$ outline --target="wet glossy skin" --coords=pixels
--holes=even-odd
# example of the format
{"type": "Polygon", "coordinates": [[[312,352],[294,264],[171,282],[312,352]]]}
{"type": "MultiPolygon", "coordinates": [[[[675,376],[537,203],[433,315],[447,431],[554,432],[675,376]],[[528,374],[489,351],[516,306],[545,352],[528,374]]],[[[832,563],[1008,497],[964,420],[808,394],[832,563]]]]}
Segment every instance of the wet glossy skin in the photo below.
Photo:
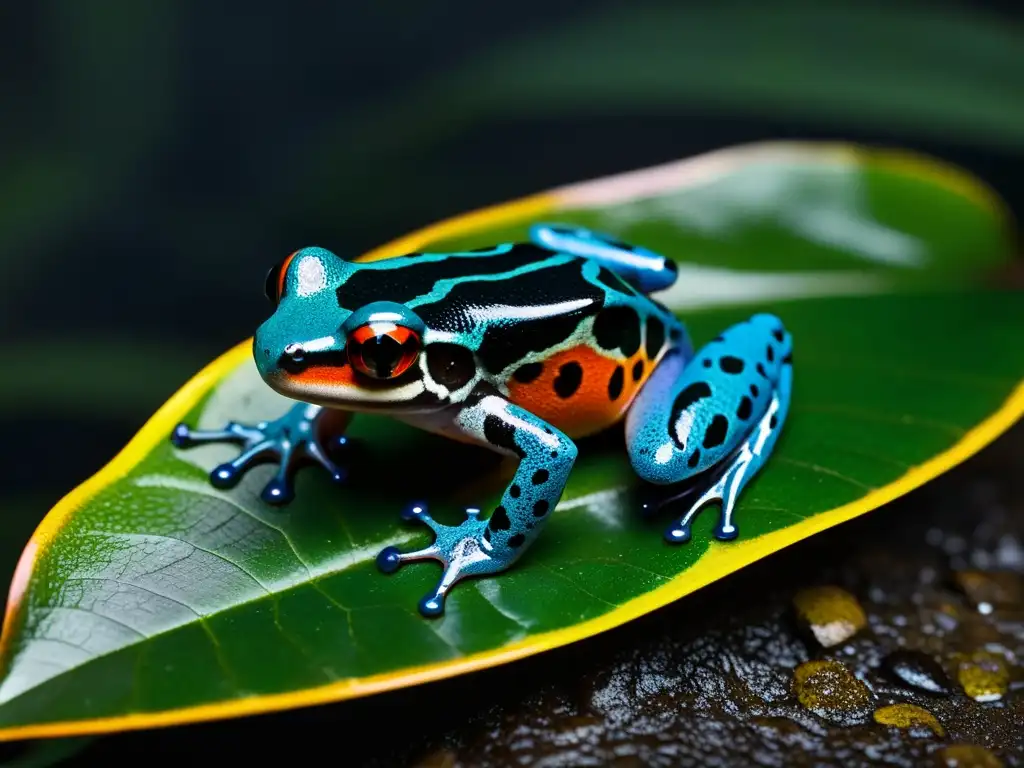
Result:
{"type": "Polygon", "coordinates": [[[412,560],[439,559],[446,569],[436,589],[419,604],[425,616],[441,614],[447,592],[462,578],[497,573],[511,566],[536,538],[560,497],[578,452],[572,439],[592,434],[625,419],[627,448],[634,471],[647,482],[679,486],[689,509],[665,534],[671,543],[688,541],[691,518],[710,502],[723,504],[716,537],[729,540],[737,535],[731,518],[737,495],[770,454],[788,409],[791,381],[791,340],[778,318],[760,314],[729,329],[695,355],[682,323],[647,294],[669,287],[676,279],[675,263],[652,252],[574,227],[539,225],[531,229],[531,241],[460,253],[417,254],[371,263],[350,263],[321,248],[305,248],[289,256],[268,275],[267,292],[277,309],[254,335],[254,356],[261,376],[275,391],[301,402],[280,419],[251,426],[230,424],[223,430],[198,433],[180,424],[172,438],[181,447],[226,439],[243,445],[239,458],[214,470],[210,480],[219,487],[232,487],[250,466],[271,454],[280,459],[280,470],[262,494],[269,503],[286,503],[292,498],[292,474],[300,457],[312,458],[340,481],[345,477],[317,436],[316,422],[326,413],[384,412],[415,426],[519,458],[519,466],[499,505],[485,518],[474,508],[460,526],[439,525],[418,505],[403,513],[430,526],[437,535],[431,547],[406,554],[391,546],[380,553],[377,564],[387,573],[412,560]]]}

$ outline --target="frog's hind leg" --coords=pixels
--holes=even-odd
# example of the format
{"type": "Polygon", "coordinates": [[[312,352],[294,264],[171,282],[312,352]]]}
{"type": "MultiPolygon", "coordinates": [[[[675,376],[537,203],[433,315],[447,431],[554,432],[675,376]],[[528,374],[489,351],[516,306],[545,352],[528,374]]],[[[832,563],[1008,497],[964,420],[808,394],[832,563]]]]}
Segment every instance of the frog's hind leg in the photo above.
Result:
{"type": "Polygon", "coordinates": [[[181,450],[205,444],[218,443],[234,443],[242,448],[239,456],[214,468],[210,475],[210,481],[216,488],[233,488],[252,467],[274,461],[279,463],[278,471],[263,489],[261,496],[265,502],[276,505],[288,504],[294,497],[294,475],[302,464],[314,463],[324,468],[336,482],[342,482],[347,475],[330,459],[323,423],[327,414],[331,416],[331,428],[335,432],[333,449],[343,447],[348,440],[341,434],[351,417],[348,413],[325,409],[321,406],[299,403],[278,419],[247,425],[231,422],[220,430],[194,430],[183,423],[176,426],[171,436],[172,443],[181,450]]]}
{"type": "Polygon", "coordinates": [[[420,612],[429,618],[443,613],[447,594],[458,582],[467,577],[499,573],[508,568],[523,554],[537,537],[560,498],[577,454],[576,446],[569,438],[534,415],[495,395],[487,395],[459,410],[452,426],[464,436],[497,452],[519,458],[519,465],[499,504],[487,519],[480,519],[480,509],[466,510],[466,518],[460,525],[450,526],[437,523],[420,503],[413,506],[402,516],[426,525],[434,532],[435,540],[431,545],[415,552],[403,553],[396,547],[386,547],[377,557],[378,568],[390,574],[407,562],[431,559],[442,563],[443,573],[435,588],[419,602],[420,612]]]}
{"type": "Polygon", "coordinates": [[[683,492],[661,503],[682,499],[687,511],[666,530],[665,538],[674,544],[689,541],[692,519],[708,505],[718,503],[722,511],[714,536],[724,541],[739,535],[733,516],[738,496],[771,455],[788,412],[792,386],[792,338],[777,318],[763,313],[733,327],[700,350],[686,368],[681,355],[674,354],[664,360],[641,391],[627,418],[627,437],[631,463],[639,476],[651,483],[680,487],[683,492]]]}
{"type": "Polygon", "coordinates": [[[535,244],[547,249],[590,259],[600,264],[644,294],[665,289],[674,284],[678,275],[678,267],[674,261],[664,256],[639,246],[630,245],[610,236],[577,226],[561,224],[536,224],[530,228],[530,238],[535,244]]]}

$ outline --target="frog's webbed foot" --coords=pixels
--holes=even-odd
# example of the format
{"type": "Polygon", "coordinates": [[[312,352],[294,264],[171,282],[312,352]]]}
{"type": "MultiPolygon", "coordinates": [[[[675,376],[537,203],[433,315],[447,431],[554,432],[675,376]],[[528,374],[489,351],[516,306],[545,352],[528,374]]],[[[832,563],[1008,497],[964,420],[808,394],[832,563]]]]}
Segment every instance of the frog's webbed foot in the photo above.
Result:
{"type": "Polygon", "coordinates": [[[346,437],[339,435],[328,442],[319,433],[318,422],[324,409],[319,406],[299,403],[280,418],[251,425],[228,422],[224,428],[216,430],[194,430],[183,423],[176,426],[171,436],[172,443],[182,450],[209,443],[232,443],[242,447],[239,456],[214,468],[210,475],[210,483],[219,489],[233,488],[252,467],[276,461],[280,464],[277,471],[261,492],[262,499],[269,504],[282,505],[289,503],[294,497],[294,475],[303,464],[317,464],[324,468],[335,482],[344,482],[347,473],[335,464],[329,456],[348,446],[346,437]]]}
{"type": "Polygon", "coordinates": [[[402,513],[403,519],[417,521],[429,527],[435,533],[435,540],[430,546],[416,551],[404,553],[394,546],[385,547],[378,555],[376,561],[379,568],[385,573],[394,573],[403,563],[426,560],[436,560],[442,564],[443,573],[435,589],[423,597],[419,604],[420,613],[429,617],[437,616],[443,613],[446,595],[455,584],[465,577],[495,573],[504,569],[511,563],[508,559],[498,557],[487,535],[487,520],[479,520],[480,510],[472,507],[466,510],[466,518],[459,526],[448,526],[437,522],[428,514],[424,505],[416,503],[402,513]]]}
{"type": "Polygon", "coordinates": [[[708,471],[708,477],[687,489],[684,493],[662,502],[659,506],[663,506],[682,497],[690,499],[687,511],[670,525],[664,532],[664,537],[669,543],[678,544],[686,543],[691,537],[691,524],[698,514],[708,506],[718,504],[721,510],[718,524],[712,533],[719,541],[729,541],[738,537],[738,529],[734,521],[735,502],[743,488],[756,473],[767,457],[766,444],[771,437],[778,419],[779,403],[774,397],[768,410],[751,435],[727,461],[723,462],[724,468],[715,472],[715,468],[708,471]]]}

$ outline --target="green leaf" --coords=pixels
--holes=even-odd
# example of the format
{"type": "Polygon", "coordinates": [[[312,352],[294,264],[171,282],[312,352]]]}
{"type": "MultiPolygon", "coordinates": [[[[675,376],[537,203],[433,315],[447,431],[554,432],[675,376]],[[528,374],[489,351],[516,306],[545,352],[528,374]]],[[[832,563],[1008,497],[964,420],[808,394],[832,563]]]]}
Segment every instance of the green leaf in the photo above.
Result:
{"type": "Polygon", "coordinates": [[[795,394],[790,416],[773,458],[742,495],[736,512],[741,538],[729,544],[711,541],[712,511],[700,517],[690,544],[670,547],[660,537],[667,520],[642,521],[630,499],[634,482],[619,438],[586,441],[562,501],[536,545],[505,575],[463,583],[453,591],[441,620],[420,618],[415,603],[435,583],[438,569],[421,564],[383,577],[372,559],[385,544],[426,545],[426,532],[402,525],[397,513],[412,494],[425,499],[443,522],[457,523],[464,505],[493,506],[509,477],[509,467],[484,450],[457,445],[380,417],[357,417],[350,432],[362,442],[351,485],[338,489],[317,471],[300,474],[297,500],[284,512],[262,505],[257,495],[273,469],[261,467],[230,493],[211,488],[206,473],[234,453],[224,445],[177,452],[166,438],[180,419],[203,426],[273,417],[290,404],[261,384],[246,341],[204,369],[166,404],[113,462],[56,506],[30,540],[15,575],[0,648],[0,739],[91,733],[235,716],[360,696],[504,663],[593,635],[655,609],[770,553],[894,499],[968,457],[1009,427],[1024,409],[1024,306],[1018,294],[985,287],[985,277],[1008,261],[1011,248],[1005,211],[988,191],[953,169],[918,159],[833,146],[771,145],[735,149],[647,171],[565,188],[436,225],[366,256],[378,258],[427,247],[481,244],[521,235],[537,219],[586,223],[678,258],[680,284],[659,297],[684,316],[698,345],[752,312],[767,308],[783,317],[795,339],[795,394]]]}

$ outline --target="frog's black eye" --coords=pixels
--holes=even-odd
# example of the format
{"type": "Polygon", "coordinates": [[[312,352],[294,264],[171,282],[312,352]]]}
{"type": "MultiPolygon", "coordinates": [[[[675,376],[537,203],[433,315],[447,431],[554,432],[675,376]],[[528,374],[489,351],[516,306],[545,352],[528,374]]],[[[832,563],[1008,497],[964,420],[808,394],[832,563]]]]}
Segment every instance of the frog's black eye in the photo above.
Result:
{"type": "Polygon", "coordinates": [[[272,267],[267,274],[265,281],[264,290],[265,295],[272,305],[277,306],[284,294],[284,279],[289,265],[297,251],[291,254],[283,260],[272,267]]]}
{"type": "Polygon", "coordinates": [[[349,361],[355,370],[374,379],[393,379],[405,372],[412,366],[420,351],[420,336],[408,328],[389,322],[372,322],[360,326],[352,331],[347,338],[346,349],[349,361]]]}

